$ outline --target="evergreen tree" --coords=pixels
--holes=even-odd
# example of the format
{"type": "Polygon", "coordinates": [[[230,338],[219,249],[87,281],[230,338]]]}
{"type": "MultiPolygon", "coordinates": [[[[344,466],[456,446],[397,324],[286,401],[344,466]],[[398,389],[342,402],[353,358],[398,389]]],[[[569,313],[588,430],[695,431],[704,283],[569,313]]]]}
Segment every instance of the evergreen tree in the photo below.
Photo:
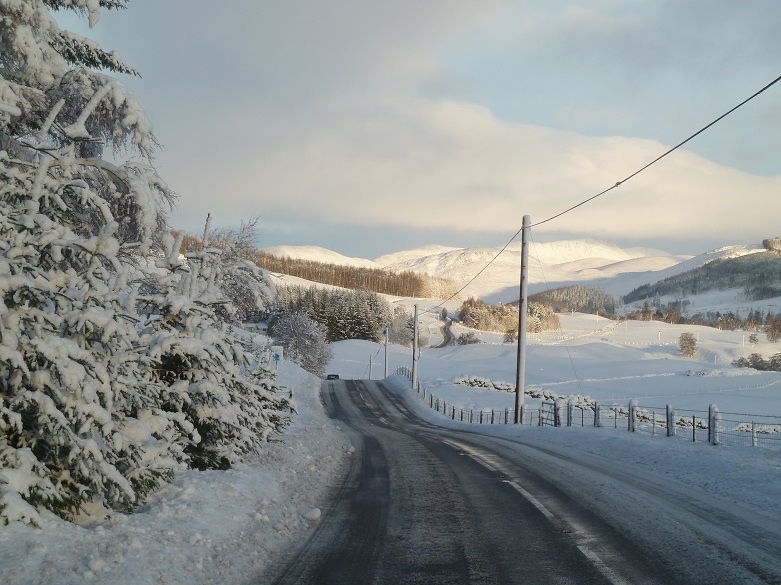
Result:
{"type": "Polygon", "coordinates": [[[277,311],[281,313],[301,311],[306,312],[310,318],[324,325],[327,331],[328,342],[347,339],[364,339],[372,341],[379,341],[383,338],[386,325],[391,321],[391,312],[389,304],[372,291],[328,290],[311,287],[287,287],[282,289],[277,301],[277,311]]]}
{"type": "Polygon", "coordinates": [[[138,364],[136,322],[132,296],[127,294],[127,270],[121,261],[131,247],[146,249],[166,220],[162,208],[174,197],[148,164],[114,165],[100,159],[103,145],[132,148],[149,162],[155,139],[143,111],[120,83],[86,66],[132,73],[114,53],[107,53],[92,42],[60,30],[48,9],[70,9],[87,13],[95,24],[101,7],[121,7],[122,2],[7,0],[0,3],[0,205],[0,422],[0,521],[37,522],[37,509],[47,508],[67,519],[74,516],[88,500],[124,510],[142,501],[147,492],[169,478],[181,454],[181,442],[158,442],[152,429],[164,434],[171,424],[149,412],[147,391],[136,382],[143,378],[143,365],[138,364]]]}
{"type": "Polygon", "coordinates": [[[643,303],[641,315],[643,321],[650,321],[652,314],[651,307],[648,299],[646,298],[643,303]]]}
{"type": "Polygon", "coordinates": [[[225,332],[213,307],[224,304],[225,298],[217,285],[221,266],[219,249],[209,247],[207,238],[201,251],[186,253],[186,263],[178,258],[182,238],[165,235],[163,242],[166,255],[156,262],[157,271],[147,276],[147,294],[137,296],[146,317],[140,344],[145,348],[144,360],[154,374],[153,379],[164,384],[161,408],[175,420],[183,419],[197,431],[197,437],[187,445],[185,451],[189,465],[199,469],[228,468],[244,454],[255,449],[273,433],[279,430],[288,421],[281,411],[289,405],[279,393],[270,373],[263,370],[248,371],[249,361],[243,349],[234,336],[225,332]]]}
{"type": "Polygon", "coordinates": [[[200,467],[230,464],[285,422],[280,411],[287,403],[274,395],[273,383],[264,372],[248,372],[239,345],[222,331],[211,307],[227,300],[217,294],[217,250],[204,250],[183,265],[177,258],[181,243],[165,236],[165,210],[174,197],[150,165],[155,140],[141,108],[119,82],[86,67],[132,73],[114,53],[107,53],[90,41],[60,30],[48,9],[68,9],[86,13],[94,25],[102,8],[121,8],[124,0],[2,0],[0,8],[0,318],[0,522],[38,522],[38,510],[45,508],[70,519],[88,502],[123,510],[137,505],[185,462],[200,467]],[[163,275],[149,275],[137,289],[128,259],[143,265],[141,253],[164,243],[163,275]],[[145,163],[115,165],[101,159],[103,146],[132,149],[145,163]]]}
{"type": "Polygon", "coordinates": [[[781,338],[781,317],[771,316],[773,315],[768,315],[766,322],[765,330],[768,341],[772,343],[777,343],[781,338]]]}

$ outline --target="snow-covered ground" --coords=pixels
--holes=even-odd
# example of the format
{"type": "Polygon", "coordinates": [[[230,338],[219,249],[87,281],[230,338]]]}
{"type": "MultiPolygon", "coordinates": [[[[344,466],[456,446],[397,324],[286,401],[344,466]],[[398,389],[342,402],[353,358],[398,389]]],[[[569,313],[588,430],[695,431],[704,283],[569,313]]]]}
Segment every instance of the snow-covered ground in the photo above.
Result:
{"type": "MultiPolygon", "coordinates": [[[[249,461],[230,471],[186,471],[133,515],[94,518],[80,527],[49,517],[42,530],[16,525],[0,528],[0,564],[3,584],[138,583],[194,584],[250,581],[308,535],[327,503],[328,488],[337,484],[351,451],[349,441],[325,415],[319,399],[320,380],[283,361],[278,379],[293,391],[300,413],[286,432],[249,461]]],[[[706,410],[713,401],[723,410],[781,416],[781,375],[731,367],[734,358],[756,351],[767,357],[781,350],[781,344],[769,344],[761,334],[758,347],[750,347],[746,334],[706,328],[637,322],[620,325],[599,317],[563,314],[564,331],[530,335],[526,387],[543,388],[563,396],[582,395],[607,403],[638,397],[644,402],[672,403],[676,408],[706,410]],[[676,340],[684,330],[699,335],[697,358],[681,359],[676,340]]],[[[766,516],[770,522],[781,521],[781,460],[777,451],[745,446],[711,446],[704,442],[608,428],[483,425],[483,432],[518,435],[546,446],[608,458],[641,473],[647,473],[766,516]]],[[[514,382],[516,347],[502,344],[500,334],[482,333],[483,344],[440,349],[422,348],[419,365],[420,381],[431,392],[452,404],[469,409],[512,408],[514,397],[511,393],[453,383],[455,379],[473,375],[498,382],[514,382]]],[[[384,347],[363,340],[334,343],[335,357],[328,370],[347,378],[366,378],[370,368],[374,379],[384,376],[384,347]]],[[[407,397],[423,417],[443,425],[461,426],[428,408],[402,376],[392,377],[393,389],[407,397]]],[[[393,345],[389,350],[388,371],[411,364],[411,350],[393,345]]],[[[437,343],[437,323],[432,313],[421,313],[422,325],[437,343]]]]}
{"type": "MultiPolygon", "coordinates": [[[[736,358],[756,351],[766,357],[781,351],[781,344],[769,344],[762,333],[757,347],[748,344],[748,334],[698,327],[650,322],[618,323],[590,315],[561,315],[565,330],[530,335],[526,374],[526,388],[550,390],[563,397],[584,396],[610,407],[614,402],[625,407],[631,398],[639,398],[641,406],[658,407],[670,403],[675,409],[705,412],[713,402],[724,412],[748,413],[781,424],[781,373],[734,368],[730,363],[736,358]],[[682,332],[693,332],[698,338],[698,354],[694,360],[681,358],[677,340],[682,332]]],[[[498,435],[523,433],[525,441],[601,456],[697,490],[768,517],[772,521],[781,521],[781,461],[778,450],[747,446],[711,446],[701,437],[694,444],[685,431],[670,439],[657,429],[656,433],[627,433],[625,420],[615,428],[610,424],[602,428],[582,427],[578,418],[572,427],[482,425],[480,431],[498,435]]],[[[516,346],[501,344],[501,334],[482,333],[483,344],[439,349],[422,348],[419,364],[419,381],[432,394],[458,408],[480,410],[514,408],[514,393],[453,383],[456,379],[470,376],[515,384],[516,346]]],[[[375,344],[359,341],[335,343],[335,357],[332,369],[344,377],[365,378],[370,355],[374,357],[373,372],[384,372],[384,350],[375,344]]],[[[405,378],[395,377],[393,386],[406,396],[422,417],[444,426],[463,428],[467,423],[456,422],[430,409],[405,378]]],[[[389,372],[411,364],[411,350],[395,347],[389,353],[389,372]]],[[[529,408],[538,408],[540,400],[525,398],[529,408]]]]}
{"type": "MultiPolygon", "coordinates": [[[[582,396],[604,403],[626,403],[630,398],[654,399],[664,406],[667,401],[680,408],[707,410],[710,403],[717,403],[722,410],[781,415],[781,374],[731,366],[736,358],[758,352],[766,359],[781,351],[781,344],[768,342],[764,333],[758,333],[759,344],[749,343],[750,334],[742,331],[721,331],[712,327],[637,321],[619,322],[596,316],[560,314],[564,330],[529,334],[525,386],[550,390],[563,397],[582,396]],[[692,332],[697,340],[697,355],[691,359],[681,358],[678,339],[683,332],[692,332]]],[[[498,382],[515,383],[516,346],[502,343],[503,333],[476,332],[482,343],[441,349],[422,348],[419,364],[419,379],[430,391],[466,408],[513,408],[515,398],[508,393],[482,390],[452,383],[453,378],[475,376],[498,382]]],[[[335,372],[347,377],[362,378],[368,374],[369,355],[374,356],[373,369],[375,377],[384,371],[384,350],[377,344],[352,340],[335,344],[335,372]]],[[[422,330],[429,333],[432,346],[441,340],[436,312],[425,312],[425,301],[418,304],[422,330]]],[[[411,365],[411,350],[395,347],[389,353],[389,373],[401,365],[411,365]]],[[[454,332],[457,336],[468,329],[454,324],[454,332]]],[[[538,406],[533,400],[526,403],[538,406]]]]}
{"type": "Polygon", "coordinates": [[[19,525],[0,527],[0,581],[3,585],[104,583],[151,584],[243,583],[260,574],[282,549],[296,543],[317,522],[328,487],[339,481],[351,445],[324,414],[319,396],[320,380],[290,363],[281,362],[277,380],[292,390],[299,412],[283,435],[264,445],[260,453],[230,471],[180,471],[173,484],[164,488],[134,514],[89,519],[80,527],[51,516],[41,530],[19,525]]]}

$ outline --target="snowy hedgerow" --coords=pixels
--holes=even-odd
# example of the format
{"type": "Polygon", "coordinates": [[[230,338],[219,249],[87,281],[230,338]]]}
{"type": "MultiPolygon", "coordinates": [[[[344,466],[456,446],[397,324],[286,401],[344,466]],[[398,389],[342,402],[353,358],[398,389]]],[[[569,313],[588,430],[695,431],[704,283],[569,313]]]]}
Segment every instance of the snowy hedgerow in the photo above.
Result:
{"type": "Polygon", "coordinates": [[[0,329],[0,522],[39,523],[39,511],[46,509],[70,519],[88,503],[123,510],[140,504],[148,493],[169,479],[177,467],[186,463],[201,467],[229,464],[283,424],[285,401],[274,396],[274,384],[264,372],[247,372],[243,354],[214,318],[213,305],[225,302],[217,287],[209,249],[191,260],[189,270],[181,270],[169,253],[163,261],[170,269],[150,290],[135,291],[125,260],[161,241],[165,219],[164,209],[174,197],[149,164],[114,165],[101,159],[103,146],[134,149],[148,164],[155,143],[151,128],[139,105],[119,82],[86,67],[132,72],[115,54],[102,51],[95,43],[60,30],[48,10],[69,9],[87,14],[94,25],[101,7],[120,8],[124,0],[0,0],[0,329]],[[146,314],[138,315],[139,292],[146,295],[146,314]]]}
{"type": "Polygon", "coordinates": [[[168,234],[163,239],[166,255],[157,262],[157,268],[165,272],[150,274],[145,287],[147,292],[138,296],[138,303],[146,316],[140,342],[145,349],[143,361],[150,366],[154,379],[166,385],[164,409],[174,415],[181,413],[197,432],[198,437],[185,448],[189,466],[201,469],[230,467],[243,454],[255,449],[273,433],[279,431],[288,419],[280,412],[289,406],[287,399],[280,395],[270,373],[262,370],[251,372],[247,370],[249,361],[236,337],[222,330],[223,324],[216,315],[214,307],[224,303],[225,299],[215,284],[219,279],[221,249],[210,248],[206,237],[202,251],[186,253],[186,262],[178,259],[183,233],[175,238],[168,234]]]}
{"type": "Polygon", "coordinates": [[[221,264],[217,284],[228,302],[217,307],[217,316],[228,322],[236,324],[259,321],[268,311],[276,296],[276,289],[267,272],[249,259],[250,253],[254,251],[255,228],[259,218],[253,218],[242,223],[238,229],[227,229],[217,230],[208,236],[211,245],[221,250],[220,259],[221,264]]]}
{"type": "Polygon", "coordinates": [[[326,327],[312,320],[305,312],[284,313],[273,323],[272,334],[275,343],[284,347],[286,357],[308,371],[322,378],[325,367],[333,356],[332,350],[326,339],[326,327]]]}
{"type": "MultiPolygon", "coordinates": [[[[25,164],[0,151],[0,316],[0,394],[2,398],[0,432],[0,519],[36,521],[34,515],[20,504],[20,497],[33,507],[45,507],[68,519],[86,502],[96,499],[113,508],[128,508],[172,475],[173,458],[160,456],[151,433],[124,432],[140,424],[136,417],[149,401],[136,382],[143,377],[139,373],[135,311],[124,291],[126,274],[117,256],[121,245],[115,236],[118,227],[102,198],[90,189],[88,182],[71,179],[80,169],[25,164]],[[74,218],[74,206],[105,218],[104,226],[97,232],[88,231],[74,218]]],[[[68,147],[57,152],[66,158],[68,147]]]]}

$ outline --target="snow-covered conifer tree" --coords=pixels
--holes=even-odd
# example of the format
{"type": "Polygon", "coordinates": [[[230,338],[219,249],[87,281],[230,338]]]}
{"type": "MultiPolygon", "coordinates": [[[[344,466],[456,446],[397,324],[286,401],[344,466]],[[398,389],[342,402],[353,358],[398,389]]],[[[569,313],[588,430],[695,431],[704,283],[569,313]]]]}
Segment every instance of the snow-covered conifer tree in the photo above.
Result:
{"type": "Polygon", "coordinates": [[[167,389],[166,409],[174,415],[181,414],[197,429],[198,439],[187,446],[186,451],[191,466],[200,469],[229,467],[243,454],[254,449],[272,433],[278,431],[288,420],[280,411],[289,406],[287,399],[276,393],[278,389],[270,373],[261,369],[248,371],[249,363],[241,346],[233,336],[223,331],[222,323],[214,309],[228,302],[216,284],[220,279],[222,249],[209,246],[208,221],[202,250],[187,253],[185,261],[178,258],[183,233],[175,239],[170,234],[162,238],[166,255],[157,262],[157,268],[165,270],[165,274],[151,274],[146,283],[146,292],[138,297],[143,313],[147,315],[141,341],[146,349],[144,359],[167,389]]]}
{"type": "Polygon", "coordinates": [[[154,394],[138,382],[144,378],[138,362],[135,306],[127,287],[127,273],[120,259],[132,248],[145,249],[165,220],[163,207],[173,196],[149,164],[114,165],[100,158],[103,146],[134,148],[149,160],[154,142],[149,123],[131,94],[117,81],[86,67],[133,73],[116,54],[103,51],[95,43],[59,29],[48,10],[64,8],[84,12],[94,25],[102,7],[117,8],[125,4],[120,0],[2,0],[0,8],[0,288],[0,521],[37,522],[39,508],[47,508],[66,518],[74,515],[88,501],[118,508],[131,507],[171,475],[177,460],[184,458],[181,436],[188,433],[186,420],[169,442],[162,439],[174,423],[153,413],[154,394]]]}
{"type": "Polygon", "coordinates": [[[102,8],[124,8],[125,0],[0,0],[0,399],[0,523],[15,521],[37,523],[43,508],[69,519],[88,503],[119,509],[134,507],[184,463],[203,468],[229,464],[283,424],[286,401],[273,395],[273,382],[265,372],[246,372],[240,346],[220,329],[212,308],[225,301],[215,285],[217,250],[204,250],[182,267],[168,242],[162,265],[167,274],[138,291],[125,261],[163,241],[166,208],[174,200],[171,192],[153,170],[151,157],[155,144],[150,125],[138,103],[120,82],[91,68],[133,74],[115,53],[106,52],[89,40],[59,29],[49,10],[68,9],[86,14],[94,25],[102,8]],[[135,151],[147,162],[118,165],[101,158],[105,146],[135,151]]]}

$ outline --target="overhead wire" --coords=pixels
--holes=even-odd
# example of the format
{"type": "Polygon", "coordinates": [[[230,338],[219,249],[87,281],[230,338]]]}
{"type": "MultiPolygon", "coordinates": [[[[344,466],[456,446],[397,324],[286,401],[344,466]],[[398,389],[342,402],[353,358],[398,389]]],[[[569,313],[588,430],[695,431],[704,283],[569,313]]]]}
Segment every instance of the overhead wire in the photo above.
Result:
{"type": "Polygon", "coordinates": [[[517,237],[524,228],[520,228],[501,249],[492,259],[465,284],[458,290],[449,297],[430,309],[423,310],[424,313],[429,313],[434,312],[450,300],[456,297],[481,275],[509,246],[517,237]]]}
{"type": "MultiPolygon", "coordinates": [[[[641,173],[713,126],[753,99],[781,81],[781,75],[747,98],[697,131],[645,165],[610,187],[556,214],[541,221],[531,224],[530,228],[536,227],[554,220],[588,203],[617,188],[641,173]]],[[[457,291],[434,307],[423,312],[434,312],[447,302],[455,298],[487,270],[509,246],[524,229],[520,227],[494,257],[489,261],[468,281],[457,291]]]]}
{"type": "Polygon", "coordinates": [[[753,94],[693,134],[625,178],[617,182],[612,186],[592,196],[569,208],[546,219],[533,224],[529,227],[535,227],[551,221],[560,217],[580,207],[618,187],[647,169],[687,143],[735,111],[758,96],[781,80],[781,75],[753,94]]]}
{"type": "Polygon", "coordinates": [[[364,370],[364,378],[366,377],[371,365],[373,364],[374,359],[376,359],[378,355],[379,355],[383,348],[383,344],[382,346],[381,344],[377,351],[372,357],[370,353],[370,361],[369,365],[366,366],[364,370]]]}

